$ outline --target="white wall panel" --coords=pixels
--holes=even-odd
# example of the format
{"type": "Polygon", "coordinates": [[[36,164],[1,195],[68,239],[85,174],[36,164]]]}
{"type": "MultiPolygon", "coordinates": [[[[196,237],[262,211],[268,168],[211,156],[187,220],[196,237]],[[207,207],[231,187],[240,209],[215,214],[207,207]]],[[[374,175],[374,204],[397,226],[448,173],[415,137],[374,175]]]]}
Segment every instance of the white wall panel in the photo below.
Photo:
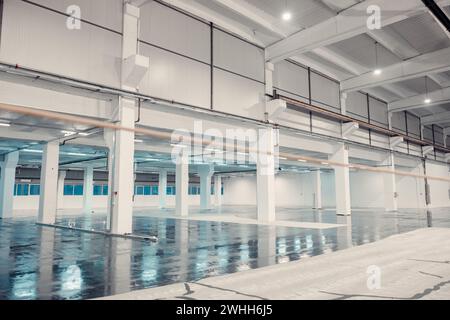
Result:
{"type": "Polygon", "coordinates": [[[351,203],[352,208],[380,208],[384,207],[384,181],[382,175],[365,171],[351,171],[350,174],[351,203]]]}
{"type": "Polygon", "coordinates": [[[340,137],[341,135],[341,125],[335,121],[319,117],[313,114],[312,119],[313,132],[325,135],[336,137],[340,137]]]}
{"type": "Polygon", "coordinates": [[[373,146],[385,148],[389,148],[390,146],[389,138],[387,136],[373,132],[371,132],[371,143],[373,146]]]}
{"type": "Polygon", "coordinates": [[[2,39],[0,54],[0,59],[6,62],[79,79],[115,87],[119,87],[119,75],[118,62],[121,56],[121,36],[112,32],[84,24],[81,30],[67,30],[66,25],[66,17],[35,6],[31,6],[21,1],[10,1],[5,1],[2,39]]]}
{"type": "Polygon", "coordinates": [[[361,143],[368,144],[369,144],[370,140],[369,135],[369,131],[365,129],[359,129],[355,131],[348,139],[349,140],[361,143]]]}
{"type": "Polygon", "coordinates": [[[376,125],[388,128],[388,115],[387,104],[371,97],[369,97],[370,122],[375,124],[376,125]]]}
{"type": "Polygon", "coordinates": [[[264,85],[260,83],[217,69],[214,69],[214,109],[220,111],[243,116],[248,117],[249,113],[247,109],[260,102],[264,95],[264,85]]]}
{"type": "Polygon", "coordinates": [[[347,94],[346,105],[347,115],[354,118],[365,121],[367,122],[368,116],[367,96],[364,94],[360,92],[354,91],[356,92],[350,92],[347,94]]]}
{"type": "Polygon", "coordinates": [[[281,90],[285,91],[279,93],[301,101],[308,102],[309,100],[309,94],[308,73],[307,69],[296,65],[287,61],[282,61],[275,64],[275,69],[273,75],[273,86],[281,90]]]}
{"type": "MultiPolygon", "coordinates": [[[[398,197],[398,204],[399,208],[412,208],[416,209],[425,207],[425,188],[424,179],[420,178],[405,176],[396,175],[396,182],[398,197]]],[[[422,171],[419,168],[408,171],[419,175],[422,171]]],[[[406,171],[403,167],[401,170],[406,171]]]]}
{"type": "Polygon", "coordinates": [[[286,125],[286,126],[306,131],[310,131],[310,117],[309,112],[304,111],[292,110],[288,110],[288,112],[284,112],[277,120],[277,122],[281,125],[286,125]]]}
{"type": "Polygon", "coordinates": [[[265,63],[264,50],[257,47],[219,30],[214,29],[214,65],[221,68],[246,76],[259,81],[264,82],[265,63]]]}
{"type": "MultiPolygon", "coordinates": [[[[33,2],[58,11],[66,13],[68,7],[72,5],[76,5],[80,7],[81,11],[81,19],[94,23],[101,26],[120,32],[122,31],[123,4],[123,0],[31,0],[33,2]]],[[[8,1],[18,1],[16,0],[5,0],[8,1]]],[[[82,23],[82,29],[85,24],[82,23]]]]}
{"type": "MultiPolygon", "coordinates": [[[[429,179],[431,202],[431,207],[446,207],[450,206],[449,193],[449,182],[429,179]]],[[[447,178],[449,177],[449,170],[447,165],[443,164],[427,161],[426,166],[428,176],[431,176],[447,178]]]]}
{"type": "Polygon", "coordinates": [[[316,73],[311,72],[311,92],[312,100],[314,100],[314,104],[335,112],[339,112],[340,108],[340,90],[339,83],[335,82],[316,73]]]}
{"type": "Polygon", "coordinates": [[[191,60],[145,44],[141,44],[141,54],[145,55],[150,57],[150,68],[143,80],[140,89],[142,93],[161,98],[171,100],[202,107],[209,108],[210,104],[210,67],[202,63],[191,60]]]}
{"type": "Polygon", "coordinates": [[[421,146],[414,144],[410,143],[409,146],[409,151],[411,155],[420,156],[421,158],[422,154],[421,146]]]}
{"type": "Polygon", "coordinates": [[[210,27],[206,24],[193,18],[153,1],[150,1],[141,7],[141,16],[140,39],[147,42],[164,48],[205,62],[210,64],[210,27]]]}

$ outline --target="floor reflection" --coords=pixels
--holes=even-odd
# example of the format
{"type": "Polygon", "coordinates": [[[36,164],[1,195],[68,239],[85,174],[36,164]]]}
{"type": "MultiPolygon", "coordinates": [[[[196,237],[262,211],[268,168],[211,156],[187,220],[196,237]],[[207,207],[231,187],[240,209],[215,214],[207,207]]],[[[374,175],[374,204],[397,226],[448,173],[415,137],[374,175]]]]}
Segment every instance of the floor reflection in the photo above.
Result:
{"type": "MultiPolygon", "coordinates": [[[[0,299],[85,299],[120,293],[183,281],[194,281],[206,277],[235,272],[297,260],[379,240],[393,234],[431,226],[438,227],[450,227],[450,210],[444,209],[429,211],[405,211],[394,213],[355,210],[351,216],[336,216],[333,211],[312,211],[296,209],[282,209],[277,216],[281,220],[289,220],[343,224],[347,227],[328,229],[305,229],[212,222],[177,220],[146,216],[145,210],[136,214],[133,221],[134,232],[139,234],[154,235],[159,238],[158,243],[109,237],[93,233],[84,233],[67,229],[57,229],[36,226],[33,219],[0,220],[0,299]]],[[[57,220],[61,225],[98,230],[105,230],[106,217],[101,215],[86,217],[62,217],[57,220]]],[[[237,215],[250,216],[248,208],[223,208],[222,213],[232,212],[237,215]]]]}

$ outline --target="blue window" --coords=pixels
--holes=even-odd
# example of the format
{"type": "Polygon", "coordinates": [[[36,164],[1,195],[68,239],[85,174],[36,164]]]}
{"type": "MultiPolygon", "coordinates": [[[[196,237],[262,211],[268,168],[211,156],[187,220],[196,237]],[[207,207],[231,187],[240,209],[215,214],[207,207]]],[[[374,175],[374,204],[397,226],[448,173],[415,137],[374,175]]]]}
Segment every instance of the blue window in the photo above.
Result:
{"type": "Polygon", "coordinates": [[[29,194],[29,184],[16,184],[14,190],[14,195],[19,196],[28,196],[29,194]]]}
{"type": "Polygon", "coordinates": [[[103,195],[108,195],[108,185],[104,185],[103,188],[103,195]]]}
{"type": "Polygon", "coordinates": [[[102,185],[94,185],[93,191],[93,195],[95,196],[99,196],[102,195],[103,187],[102,185]]]}
{"type": "Polygon", "coordinates": [[[73,191],[74,187],[73,185],[64,185],[64,195],[67,196],[65,195],[69,196],[73,195],[73,191]]]}
{"type": "Polygon", "coordinates": [[[30,185],[30,195],[40,195],[40,185],[36,184],[32,185],[30,185]]]}
{"type": "Polygon", "coordinates": [[[151,186],[147,185],[148,186],[144,186],[144,195],[151,195],[151,186]]]}
{"type": "Polygon", "coordinates": [[[151,194],[154,195],[158,195],[159,193],[158,186],[152,186],[152,189],[151,194]]]}
{"type": "Polygon", "coordinates": [[[176,194],[176,190],[174,186],[168,186],[167,189],[167,193],[165,194],[170,195],[174,195],[176,194]]]}
{"type": "Polygon", "coordinates": [[[75,185],[74,188],[74,194],[75,196],[79,196],[83,195],[83,185],[75,185]]]}
{"type": "Polygon", "coordinates": [[[144,187],[142,186],[136,186],[135,191],[135,195],[143,195],[144,193],[144,187]]]}

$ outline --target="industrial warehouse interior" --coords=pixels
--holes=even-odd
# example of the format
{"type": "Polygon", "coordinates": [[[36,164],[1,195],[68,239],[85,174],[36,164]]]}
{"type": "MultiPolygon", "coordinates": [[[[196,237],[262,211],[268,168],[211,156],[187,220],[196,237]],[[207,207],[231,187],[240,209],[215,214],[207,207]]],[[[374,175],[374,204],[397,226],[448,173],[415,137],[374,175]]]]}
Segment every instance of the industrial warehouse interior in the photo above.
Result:
{"type": "MultiPolygon", "coordinates": [[[[450,0],[0,0],[0,300],[356,300],[450,300],[450,0]]],[[[178,315],[203,314],[217,310],[181,308],[178,315]]],[[[263,303],[259,311],[244,309],[246,315],[276,312],[263,303]]]]}

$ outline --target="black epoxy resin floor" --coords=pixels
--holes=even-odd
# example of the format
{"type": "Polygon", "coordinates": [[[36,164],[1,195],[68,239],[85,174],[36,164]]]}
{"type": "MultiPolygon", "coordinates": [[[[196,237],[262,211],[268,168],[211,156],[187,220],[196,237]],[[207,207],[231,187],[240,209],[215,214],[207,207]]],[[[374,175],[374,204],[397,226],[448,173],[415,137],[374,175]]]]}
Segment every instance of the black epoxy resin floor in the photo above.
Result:
{"type": "MultiPolygon", "coordinates": [[[[292,261],[378,240],[390,235],[430,226],[441,227],[450,227],[450,209],[437,209],[430,212],[405,212],[391,213],[354,210],[351,217],[338,217],[330,210],[321,213],[296,209],[279,210],[278,219],[312,222],[351,224],[351,227],[324,229],[306,229],[235,224],[231,223],[190,221],[150,217],[145,215],[145,211],[137,213],[134,218],[134,229],[135,233],[156,235],[159,239],[158,243],[117,238],[71,230],[37,226],[34,219],[10,219],[0,220],[0,299],[84,299],[104,296],[183,281],[194,281],[202,278],[292,261]]],[[[66,217],[58,219],[60,224],[101,230],[104,226],[105,216],[95,215],[88,219],[81,217],[66,217]]],[[[231,208],[242,216],[248,208],[231,208]]]]}

